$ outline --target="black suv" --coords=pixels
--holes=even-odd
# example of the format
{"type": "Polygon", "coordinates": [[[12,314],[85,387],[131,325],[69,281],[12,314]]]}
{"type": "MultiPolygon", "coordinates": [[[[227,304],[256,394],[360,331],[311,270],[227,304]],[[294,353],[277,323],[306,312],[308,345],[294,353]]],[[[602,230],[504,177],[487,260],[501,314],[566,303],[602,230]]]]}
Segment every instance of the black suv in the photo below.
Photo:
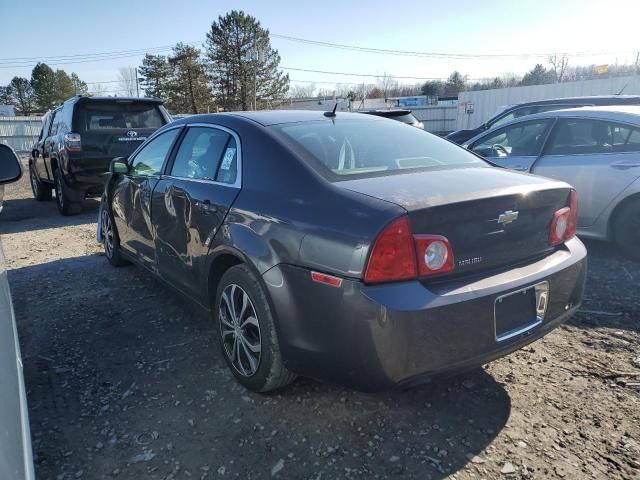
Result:
{"type": "Polygon", "coordinates": [[[64,216],[81,212],[83,198],[87,196],[101,196],[111,160],[115,157],[128,156],[153,132],[171,121],[171,117],[162,104],[161,100],[153,98],[127,98],[75,96],[45,116],[39,138],[31,153],[29,164],[30,178],[34,197],[39,201],[50,200],[54,189],[59,210],[64,216]]]}
{"type": "Polygon", "coordinates": [[[418,128],[424,129],[423,123],[418,120],[411,112],[411,110],[393,109],[386,110],[384,109],[372,109],[370,110],[359,110],[358,113],[366,114],[388,118],[405,123],[418,128]]]}
{"type": "Polygon", "coordinates": [[[555,110],[559,110],[587,106],[635,105],[640,105],[640,96],[630,95],[609,95],[607,96],[590,96],[552,99],[535,101],[516,104],[504,109],[481,125],[473,129],[468,129],[458,130],[448,134],[445,138],[455,143],[462,145],[468,140],[478,135],[484,131],[523,116],[555,110]]]}

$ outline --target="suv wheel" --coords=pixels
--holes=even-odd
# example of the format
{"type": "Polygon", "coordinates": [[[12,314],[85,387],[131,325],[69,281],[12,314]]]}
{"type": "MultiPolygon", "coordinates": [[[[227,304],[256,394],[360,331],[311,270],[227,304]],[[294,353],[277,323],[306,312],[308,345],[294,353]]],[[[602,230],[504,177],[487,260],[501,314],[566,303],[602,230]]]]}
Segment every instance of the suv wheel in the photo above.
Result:
{"type": "Polygon", "coordinates": [[[101,211],[100,216],[101,226],[105,256],[112,266],[117,267],[123,266],[129,263],[124,258],[123,260],[120,250],[120,244],[119,237],[114,224],[112,217],[108,211],[101,207],[101,211]]]}
{"type": "Polygon", "coordinates": [[[295,380],[296,375],[286,369],[281,356],[272,313],[264,290],[258,279],[246,265],[237,265],[226,271],[222,277],[217,291],[214,311],[222,353],[228,366],[239,383],[248,389],[257,392],[268,392],[284,387],[295,380]]]}
{"type": "Polygon", "coordinates": [[[37,201],[47,201],[52,199],[52,188],[51,186],[40,181],[37,175],[32,166],[29,166],[30,181],[32,190],[34,197],[37,201]]]}
{"type": "Polygon", "coordinates": [[[640,199],[635,199],[624,205],[620,211],[615,216],[612,223],[612,229],[615,242],[626,256],[634,260],[640,261],[640,199]]]}
{"type": "Polygon", "coordinates": [[[76,214],[81,212],[82,207],[81,203],[71,201],[69,193],[70,188],[65,183],[57,168],[54,172],[54,186],[56,194],[56,200],[58,208],[61,214],[65,216],[76,214]]]}

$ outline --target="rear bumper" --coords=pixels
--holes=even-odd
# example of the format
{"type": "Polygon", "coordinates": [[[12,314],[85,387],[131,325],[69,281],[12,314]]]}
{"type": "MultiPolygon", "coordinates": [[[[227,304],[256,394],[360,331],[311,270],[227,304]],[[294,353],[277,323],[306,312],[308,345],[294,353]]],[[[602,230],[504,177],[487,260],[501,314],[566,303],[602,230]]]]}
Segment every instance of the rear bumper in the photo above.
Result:
{"type": "Polygon", "coordinates": [[[311,281],[309,271],[302,268],[285,265],[274,267],[263,275],[276,314],[278,335],[284,360],[289,369],[299,374],[367,391],[376,391],[418,382],[436,374],[480,365],[505,355],[543,336],[562,323],[579,307],[582,298],[586,273],[586,248],[575,237],[562,249],[538,261],[498,273],[426,286],[417,281],[375,286],[368,286],[353,280],[344,280],[340,289],[311,281]],[[549,299],[546,314],[541,325],[507,340],[497,341],[495,333],[494,306],[496,298],[506,293],[537,284],[546,280],[549,285],[549,299]]]}

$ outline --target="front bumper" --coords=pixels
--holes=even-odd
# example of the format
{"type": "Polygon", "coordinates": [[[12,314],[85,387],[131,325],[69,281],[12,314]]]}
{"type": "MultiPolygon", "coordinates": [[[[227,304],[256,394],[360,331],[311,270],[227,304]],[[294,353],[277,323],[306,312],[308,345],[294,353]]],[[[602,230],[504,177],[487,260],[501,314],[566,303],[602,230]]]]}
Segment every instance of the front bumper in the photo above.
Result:
{"type": "Polygon", "coordinates": [[[367,391],[378,391],[421,381],[435,374],[480,365],[505,355],[543,336],[566,320],[581,304],[586,274],[586,249],[579,239],[573,238],[561,249],[542,259],[504,271],[471,278],[456,279],[428,285],[416,281],[370,286],[358,281],[345,279],[339,288],[313,282],[307,269],[281,264],[267,271],[263,277],[274,307],[281,350],[286,367],[298,374],[367,391]],[[503,341],[496,341],[493,305],[497,297],[544,281],[549,283],[549,298],[545,317],[541,325],[503,341]]]}

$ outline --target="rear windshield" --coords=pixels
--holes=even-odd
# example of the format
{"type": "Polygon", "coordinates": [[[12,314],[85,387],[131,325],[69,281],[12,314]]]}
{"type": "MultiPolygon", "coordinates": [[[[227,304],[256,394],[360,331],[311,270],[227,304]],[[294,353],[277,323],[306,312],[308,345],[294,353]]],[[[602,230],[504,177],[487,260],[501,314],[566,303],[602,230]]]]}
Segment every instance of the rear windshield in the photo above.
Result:
{"type": "Polygon", "coordinates": [[[424,131],[399,122],[382,121],[378,119],[364,120],[341,120],[337,118],[335,122],[325,121],[276,125],[272,127],[283,135],[286,142],[296,151],[300,152],[318,172],[332,180],[338,180],[355,176],[362,177],[382,175],[409,170],[437,169],[463,167],[476,167],[489,166],[486,162],[458,146],[424,131]]]}
{"type": "Polygon", "coordinates": [[[79,131],[96,131],[108,129],[138,129],[150,128],[157,129],[164,125],[164,120],[156,104],[134,103],[95,103],[79,104],[76,109],[74,130],[79,131]]]}

